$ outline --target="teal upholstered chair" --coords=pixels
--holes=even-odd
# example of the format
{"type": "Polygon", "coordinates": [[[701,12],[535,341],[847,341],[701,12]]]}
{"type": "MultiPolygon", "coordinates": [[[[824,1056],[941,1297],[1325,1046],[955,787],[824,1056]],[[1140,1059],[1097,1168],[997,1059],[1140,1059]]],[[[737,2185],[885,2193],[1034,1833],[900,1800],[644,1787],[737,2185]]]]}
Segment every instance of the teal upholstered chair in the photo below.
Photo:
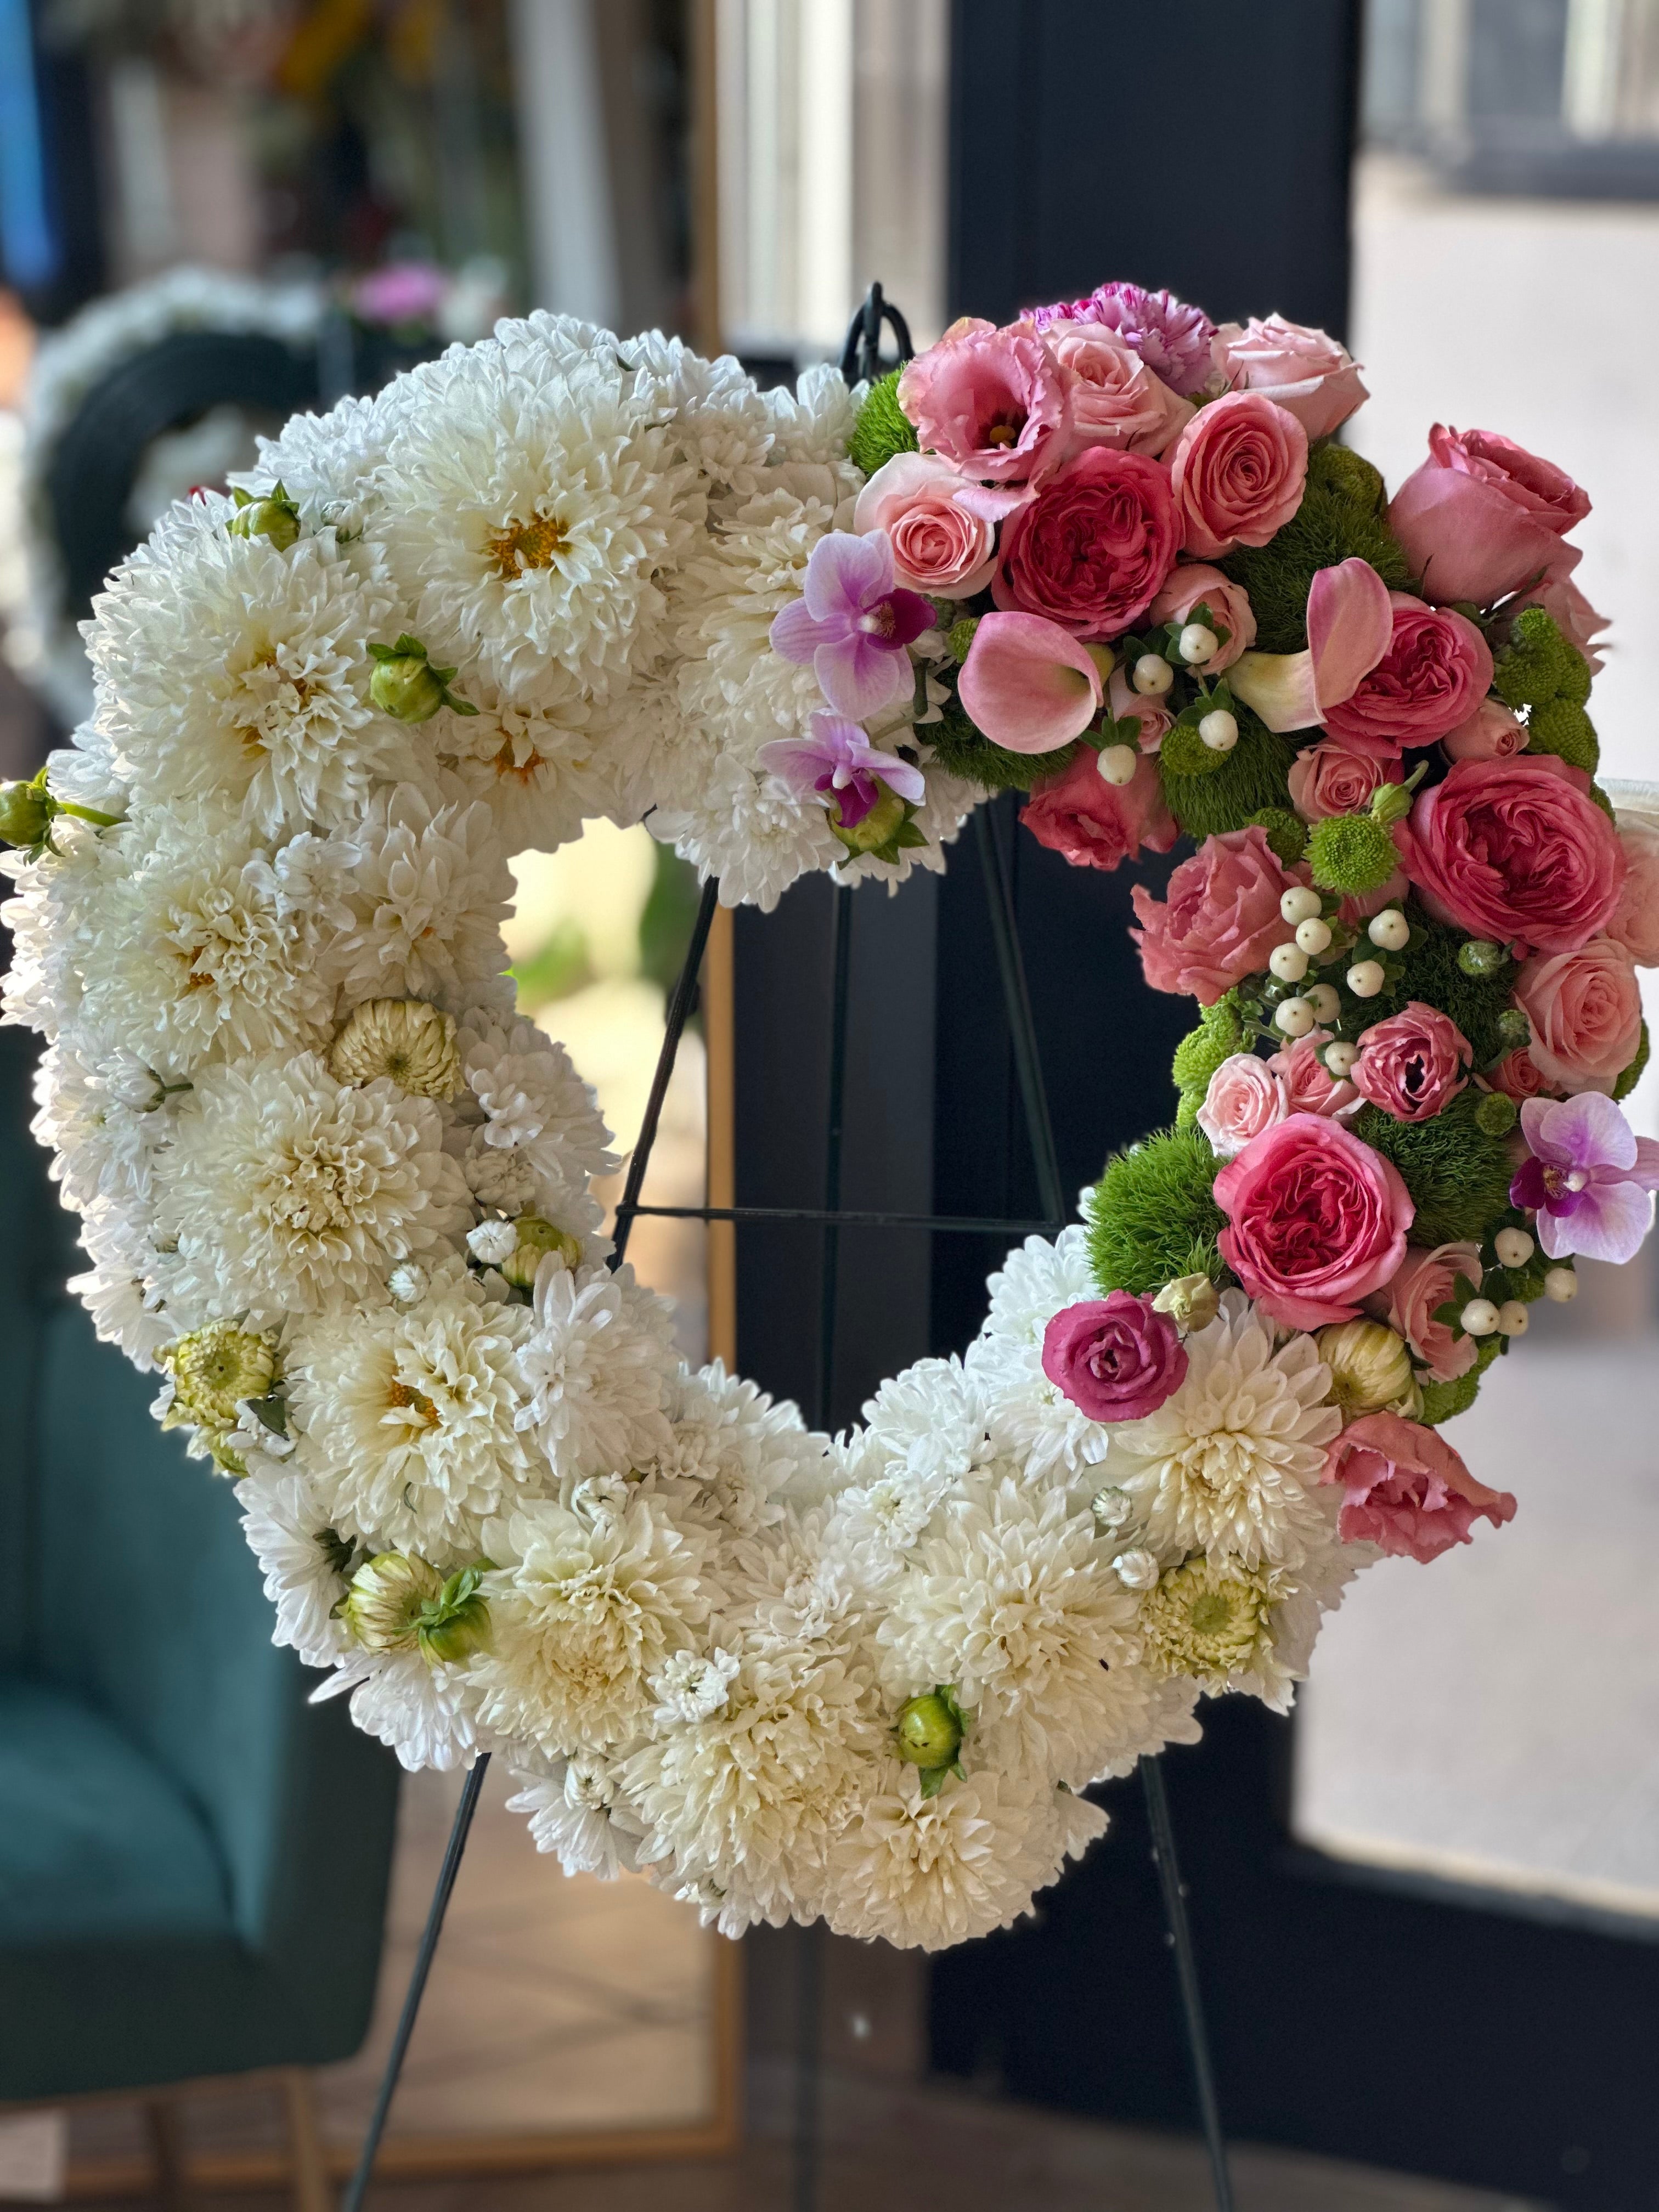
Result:
{"type": "Polygon", "coordinates": [[[240,1532],[233,1490],[150,1418],[154,1384],[95,1338],[85,1314],[62,1287],[79,1250],[27,1127],[32,1045],[0,1030],[0,2100],[46,2100],[268,2069],[301,2069],[350,2056],[365,2035],[376,1978],[395,1815],[396,1767],[389,1754],[352,1729],[343,1702],[308,1705],[313,1677],[270,1641],[270,1609],[240,1532]]]}

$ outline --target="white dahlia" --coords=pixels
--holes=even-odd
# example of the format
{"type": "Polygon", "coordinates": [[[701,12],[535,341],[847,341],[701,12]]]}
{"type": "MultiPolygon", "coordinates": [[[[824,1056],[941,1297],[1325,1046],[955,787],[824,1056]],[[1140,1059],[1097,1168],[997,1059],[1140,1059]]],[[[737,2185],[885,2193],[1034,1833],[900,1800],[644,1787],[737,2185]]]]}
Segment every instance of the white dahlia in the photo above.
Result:
{"type": "Polygon", "coordinates": [[[524,1787],[507,1802],[507,1810],[527,1814],[529,1831],[539,1852],[556,1855],[566,1876],[591,1873],[606,1880],[636,1869],[641,1826],[620,1791],[612,1762],[595,1754],[581,1754],[568,1759],[553,1759],[545,1775],[518,1765],[512,1771],[524,1787]]]}
{"type": "Polygon", "coordinates": [[[345,988],[354,1000],[395,994],[447,1001],[452,1011],[471,1000],[480,982],[500,974],[507,963],[501,931],[514,896],[513,882],[489,806],[464,795],[448,801],[410,782],[379,793],[350,838],[354,923],[338,947],[345,988]]]}
{"type": "Polygon", "coordinates": [[[569,1270],[555,1253],[541,1262],[534,1290],[534,1327],[518,1351],[518,1364],[526,1401],[516,1415],[520,1427],[534,1431],[559,1475],[569,1479],[643,1468],[672,1448],[672,1436],[663,1407],[676,1361],[672,1336],[672,1310],[665,1300],[635,1282],[630,1267],[612,1273],[602,1267],[569,1270]]]}
{"type": "Polygon", "coordinates": [[[989,1771],[947,1778],[936,1796],[924,1796],[918,1771],[891,1759],[883,1771],[880,1788],[866,1800],[837,1838],[830,1857],[826,1907],[831,1926],[840,1934],[887,1942],[898,1948],[944,1948],[1008,1925],[1031,1907],[1034,1891],[1054,1880],[1066,1850],[1047,1792],[1028,1778],[1010,1778],[989,1771]]]}

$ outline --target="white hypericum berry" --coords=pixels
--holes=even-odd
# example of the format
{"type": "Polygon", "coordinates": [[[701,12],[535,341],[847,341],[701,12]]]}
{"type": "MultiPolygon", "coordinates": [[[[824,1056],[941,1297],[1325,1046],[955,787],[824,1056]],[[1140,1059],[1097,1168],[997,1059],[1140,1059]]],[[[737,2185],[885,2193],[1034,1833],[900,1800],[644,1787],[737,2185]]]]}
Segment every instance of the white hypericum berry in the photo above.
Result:
{"type": "Polygon", "coordinates": [[[1500,1306],[1498,1312],[1498,1328],[1505,1337],[1516,1337],[1525,1334],[1529,1324],[1529,1316],[1526,1304],[1519,1300],[1508,1300],[1500,1306]]]}
{"type": "Polygon", "coordinates": [[[1208,662],[1219,649],[1219,641],[1215,633],[1202,623],[1190,622],[1182,627],[1178,638],[1176,648],[1183,661],[1191,665],[1208,662]]]}
{"type": "Polygon", "coordinates": [[[1282,1001],[1274,1012],[1274,1023],[1283,1034],[1293,1039],[1306,1036],[1316,1026],[1316,1016],[1307,1000],[1302,997],[1292,997],[1282,1001]]]}
{"type": "Polygon", "coordinates": [[[1381,963],[1368,960],[1357,963],[1347,970],[1346,985],[1354,996],[1363,999],[1376,997],[1383,988],[1386,980],[1385,971],[1381,963]]]}
{"type": "Polygon", "coordinates": [[[1337,1080],[1346,1080],[1358,1056],[1357,1045],[1339,1039],[1328,1044],[1324,1049],[1322,1057],[1328,1072],[1337,1080]]]}
{"type": "Polygon", "coordinates": [[[1315,915],[1297,925],[1296,942],[1304,952],[1316,957],[1328,951],[1333,940],[1333,933],[1329,924],[1322,915],[1315,915]]]}
{"type": "Polygon", "coordinates": [[[1134,777],[1140,757],[1137,750],[1127,744],[1115,744],[1102,748],[1097,756],[1097,769],[1101,777],[1110,785],[1120,787],[1127,785],[1134,777]]]}
{"type": "Polygon", "coordinates": [[[1382,950],[1395,951],[1404,949],[1409,939],[1410,926],[1404,915],[1398,908],[1384,908],[1367,923],[1367,933],[1370,941],[1382,950]]]}
{"type": "Polygon", "coordinates": [[[1545,1294],[1553,1303],[1571,1303],[1577,1295],[1578,1285],[1575,1269],[1570,1267],[1552,1267],[1546,1273],[1544,1279],[1545,1294]]]}
{"type": "Polygon", "coordinates": [[[1283,944],[1274,948],[1269,957],[1269,968],[1273,975],[1282,981],[1297,983],[1305,976],[1310,964],[1307,953],[1294,944],[1283,944]]]}
{"type": "Polygon", "coordinates": [[[1484,1297],[1476,1297],[1468,1301],[1462,1309],[1460,1317],[1462,1326],[1468,1334],[1476,1337],[1484,1337],[1492,1334],[1500,1326],[1500,1317],[1498,1307],[1490,1300],[1484,1297]]]}
{"type": "Polygon", "coordinates": [[[1511,1226],[1498,1231],[1494,1239],[1495,1255],[1500,1265],[1511,1269],[1525,1266],[1533,1257],[1535,1249],[1534,1239],[1524,1230],[1511,1226]]]}
{"type": "Polygon", "coordinates": [[[1137,659],[1131,680],[1136,692],[1146,696],[1161,696],[1169,691],[1173,682],[1174,672],[1169,662],[1158,654],[1146,653],[1137,659]]]}
{"type": "Polygon", "coordinates": [[[1310,887],[1294,885],[1282,895],[1280,902],[1280,914],[1285,921],[1295,927],[1321,914],[1322,903],[1319,893],[1310,887]]]}
{"type": "Polygon", "coordinates": [[[1236,746],[1238,737],[1238,726],[1235,716],[1225,709],[1217,708],[1205,714],[1198,724],[1199,737],[1206,748],[1220,753],[1229,752],[1236,746]]]}
{"type": "Polygon", "coordinates": [[[1313,1009],[1317,1021],[1322,1024],[1334,1021],[1340,1012],[1340,996],[1334,986],[1327,982],[1320,982],[1311,987],[1303,994],[1313,1009]]]}

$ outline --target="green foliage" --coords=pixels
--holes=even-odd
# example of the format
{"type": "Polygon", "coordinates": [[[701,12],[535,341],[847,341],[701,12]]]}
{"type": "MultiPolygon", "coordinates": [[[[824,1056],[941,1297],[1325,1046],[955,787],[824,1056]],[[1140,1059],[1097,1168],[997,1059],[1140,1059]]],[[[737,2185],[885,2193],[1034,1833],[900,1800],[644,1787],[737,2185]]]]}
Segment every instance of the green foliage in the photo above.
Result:
{"type": "Polygon", "coordinates": [[[1206,1273],[1219,1285],[1231,1279],[1217,1250],[1216,1237],[1226,1223],[1212,1196],[1212,1184],[1220,1164],[1201,1133],[1172,1130],[1154,1134],[1111,1158],[1087,1202],[1088,1244],[1093,1273],[1103,1293],[1119,1287],[1143,1296],[1187,1273],[1206,1273]]]}
{"type": "Polygon", "coordinates": [[[1356,556],[1370,562],[1391,589],[1407,589],[1412,580],[1407,560],[1382,520],[1382,479],[1371,465],[1343,447],[1328,442],[1312,449],[1302,506],[1266,547],[1237,549],[1215,564],[1247,590],[1257,623],[1256,649],[1271,653],[1294,653],[1306,647],[1305,610],[1309,587],[1316,571],[1356,556]]]}
{"type": "Polygon", "coordinates": [[[1382,886],[1399,866],[1399,854],[1388,829],[1368,813],[1325,817],[1312,826],[1306,849],[1315,884],[1334,891],[1363,895],[1382,886]]]}
{"type": "Polygon", "coordinates": [[[957,664],[965,663],[979,625],[980,617],[969,616],[961,618],[951,626],[946,634],[945,641],[951,656],[957,664]]]}
{"type": "Polygon", "coordinates": [[[1506,1142],[1483,1131],[1475,1118],[1476,1094],[1466,1091],[1440,1115],[1421,1123],[1402,1123],[1372,1106],[1364,1108],[1352,1124],[1354,1133],[1391,1160],[1404,1181],[1416,1208],[1408,1241],[1425,1247],[1467,1239],[1483,1244],[1507,1209],[1513,1170],[1506,1142]]]}
{"type": "Polygon", "coordinates": [[[1027,792],[1059,774],[1070,765],[1077,752],[1076,742],[1047,753],[1032,756],[1009,751],[983,737],[954,702],[945,708],[942,721],[928,726],[925,733],[933,744],[939,763],[951,773],[973,781],[991,792],[1011,789],[1027,792]]]}
{"type": "Polygon", "coordinates": [[[1250,823],[1265,830],[1270,848],[1283,866],[1293,866],[1304,858],[1308,842],[1308,825],[1294,812],[1280,807],[1263,807],[1249,817],[1250,823]]]}
{"type": "Polygon", "coordinates": [[[1495,657],[1493,690],[1512,709],[1540,707],[1560,697],[1580,707],[1589,694],[1590,678],[1587,662],[1564,637],[1553,618],[1541,607],[1525,607],[1515,617],[1507,644],[1495,657]]]}
{"type": "Polygon", "coordinates": [[[1282,810],[1285,803],[1288,772],[1296,753],[1287,738],[1270,732],[1253,715],[1240,708],[1238,740],[1231,752],[1218,755],[1202,748],[1217,765],[1199,775],[1184,775],[1168,754],[1173,731],[1167,735],[1158,758],[1165,800],[1181,829],[1198,842],[1211,835],[1241,829],[1264,810],[1282,810]]]}
{"type": "Polygon", "coordinates": [[[1181,1096],[1177,1114],[1177,1127],[1188,1128],[1204,1099],[1213,1072],[1228,1058],[1244,1048],[1243,1024],[1230,994],[1205,1011],[1198,1026],[1183,1037],[1176,1050],[1170,1072],[1181,1096]]]}
{"type": "Polygon", "coordinates": [[[1407,910],[1413,934],[1403,956],[1404,975],[1397,996],[1400,1004],[1413,999],[1437,1008],[1449,1016],[1472,1045],[1475,1067],[1484,1069],[1496,1061],[1508,1048],[1498,1024],[1510,1004],[1516,971],[1515,963],[1506,957],[1491,975],[1472,977],[1459,965],[1458,952],[1466,939],[1462,931],[1433,921],[1413,903],[1407,910]]]}
{"type": "Polygon", "coordinates": [[[1481,1376],[1478,1368],[1473,1368],[1463,1376],[1445,1382],[1425,1379],[1421,1385],[1422,1407],[1421,1420],[1427,1425],[1435,1426],[1468,1409],[1478,1396],[1481,1376]]]}
{"type": "Polygon", "coordinates": [[[1613,1094],[1615,1100],[1622,1100],[1635,1088],[1647,1066],[1650,1052],[1650,1037],[1648,1025],[1644,1019],[1641,1027],[1640,1039],[1635,1058],[1616,1080],[1613,1094]]]}
{"type": "Polygon", "coordinates": [[[1583,707],[1561,696],[1532,707],[1528,721],[1528,750],[1553,754],[1594,775],[1599,764],[1600,747],[1594,725],[1583,707]]]}
{"type": "Polygon", "coordinates": [[[902,371],[896,369],[872,384],[861,404],[849,444],[849,458],[866,477],[873,475],[885,461],[899,453],[918,449],[917,434],[899,406],[896,388],[902,371]]]}

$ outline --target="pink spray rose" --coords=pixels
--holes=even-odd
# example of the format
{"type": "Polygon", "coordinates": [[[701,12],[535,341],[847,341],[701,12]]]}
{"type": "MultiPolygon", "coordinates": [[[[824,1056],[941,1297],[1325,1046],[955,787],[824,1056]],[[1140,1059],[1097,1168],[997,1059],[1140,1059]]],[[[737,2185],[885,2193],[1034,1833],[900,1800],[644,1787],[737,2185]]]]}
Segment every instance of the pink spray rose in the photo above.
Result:
{"type": "Polygon", "coordinates": [[[1479,1287],[1483,1272],[1480,1245],[1471,1241],[1445,1243],[1428,1250],[1411,1249],[1386,1289],[1368,1301],[1370,1309],[1406,1340],[1434,1380],[1446,1382],[1459,1378],[1474,1364],[1478,1351],[1478,1340],[1468,1335],[1455,1336],[1449,1323],[1435,1319],[1437,1310],[1454,1299],[1458,1275],[1479,1287]]]}
{"type": "Polygon", "coordinates": [[[1182,434],[1170,462],[1183,550],[1212,560],[1241,545],[1262,546],[1296,514],[1301,503],[1307,474],[1308,435],[1300,421],[1261,392],[1243,392],[1228,394],[1201,409],[1182,434]]]}
{"type": "Polygon", "coordinates": [[[1157,753],[1175,718],[1165,700],[1135,692],[1121,665],[1115,665],[1107,684],[1107,704],[1115,722],[1133,721],[1139,726],[1136,741],[1143,753],[1157,753]]]}
{"type": "Polygon", "coordinates": [[[1213,1071],[1195,1120],[1218,1157],[1231,1159],[1265,1129],[1285,1119],[1289,1109],[1285,1084],[1270,1062],[1247,1052],[1231,1054],[1213,1071]]]}
{"type": "Polygon", "coordinates": [[[1252,317],[1243,329],[1226,325],[1218,331],[1212,349],[1216,362],[1233,390],[1263,391],[1301,422],[1310,441],[1330,436],[1369,397],[1357,366],[1345,349],[1324,331],[1292,323],[1276,314],[1264,319],[1252,317]]]}
{"type": "Polygon", "coordinates": [[[1135,453],[1158,454],[1172,443],[1194,412],[1192,404],[1173,392],[1121,338],[1097,324],[1056,325],[1046,335],[1050,351],[1069,379],[1072,450],[1099,443],[1135,453]]]}
{"type": "Polygon", "coordinates": [[[1197,997],[1202,1005],[1214,1004],[1234,982],[1264,969],[1275,945],[1291,941],[1295,932],[1280,912],[1280,899],[1300,878],[1282,867],[1259,824],[1211,836],[1170,874],[1165,900],[1158,901],[1146,885],[1135,884],[1131,896],[1140,928],[1130,931],[1139,945],[1146,981],[1152,988],[1197,997]]]}
{"type": "Polygon", "coordinates": [[[1045,1330],[1042,1363],[1046,1377],[1090,1419],[1100,1422],[1138,1419],[1155,1411],[1182,1385],[1190,1364],[1176,1324],[1168,1316],[1154,1310],[1150,1301],[1118,1289],[1102,1300],[1080,1302],[1055,1313],[1045,1330]]]}
{"type": "Polygon", "coordinates": [[[1488,1489],[1471,1474],[1459,1455],[1434,1430],[1388,1412],[1369,1413],[1351,1424],[1328,1449],[1322,1480],[1342,1485],[1346,1497],[1339,1518],[1339,1534],[1343,1541],[1375,1543],[1388,1553],[1427,1563],[1458,1543],[1470,1541],[1473,1521],[1482,1516],[1498,1527],[1512,1518],[1517,1507],[1513,1495],[1488,1489]]]}
{"type": "Polygon", "coordinates": [[[1392,635],[1388,652],[1346,701],[1329,708],[1322,719],[1333,735],[1381,737],[1407,747],[1434,742],[1468,718],[1486,695],[1493,677],[1492,656],[1481,632],[1466,617],[1452,611],[1432,608],[1407,594],[1391,593],[1392,635]]]}
{"type": "Polygon", "coordinates": [[[1532,1024],[1530,1054],[1546,1086],[1571,1094],[1591,1090],[1611,1095],[1615,1081],[1634,1059],[1641,1040],[1642,1004],[1634,962],[1626,946],[1601,933],[1577,951],[1530,959],[1521,965],[1514,995],[1532,1024]]]}
{"type": "Polygon", "coordinates": [[[1394,830],[1407,872],[1435,918],[1456,924],[1479,936],[1553,952],[1576,950],[1608,922],[1623,890],[1627,866],[1613,823],[1588,795],[1589,777],[1553,756],[1522,754],[1508,760],[1457,762],[1441,783],[1419,793],[1407,818],[1394,830]]]}
{"type": "Polygon", "coordinates": [[[1401,486],[1389,510],[1389,524],[1422,582],[1424,595],[1438,605],[1466,599],[1484,606],[1543,577],[1550,582],[1567,576],[1581,558],[1579,549],[1564,544],[1562,535],[1589,512],[1589,500],[1565,473],[1495,433],[1462,433],[1437,424],[1429,434],[1430,458],[1401,486]]]}
{"type": "Polygon", "coordinates": [[[1320,1055],[1322,1048],[1331,1042],[1331,1033],[1321,1029],[1282,1047],[1272,1055],[1267,1064],[1279,1076],[1285,1090],[1289,1111],[1351,1120],[1364,1103],[1352,1082],[1333,1078],[1320,1055]]]}
{"type": "Polygon", "coordinates": [[[1036,787],[1018,817],[1040,843],[1060,854],[1069,864],[1113,871],[1124,859],[1137,860],[1143,848],[1159,853],[1169,852],[1180,833],[1167,807],[1155,760],[1143,757],[1128,785],[1114,786],[1099,773],[1099,753],[1085,744],[1062,775],[1036,787]]]}
{"type": "Polygon", "coordinates": [[[1489,696],[1482,699],[1470,717],[1446,733],[1442,741],[1446,756],[1452,761],[1509,758],[1525,749],[1528,733],[1517,716],[1498,699],[1489,696]]]}
{"type": "Polygon", "coordinates": [[[1257,625],[1246,591],[1217,568],[1200,562],[1178,563],[1152,603],[1149,614],[1152,623],[1186,623],[1199,618],[1198,609],[1207,608],[1212,630],[1218,635],[1223,628],[1229,634],[1213,655],[1193,665],[1199,673],[1212,677],[1230,668],[1255,642],[1257,625]]]}
{"type": "Polygon", "coordinates": [[[1472,1046],[1449,1017],[1429,1005],[1413,1000],[1395,1014],[1372,1025],[1360,1036],[1358,1055],[1351,1071],[1353,1085],[1368,1103],[1404,1123],[1431,1120],[1466,1086],[1473,1058],[1472,1046]]]}
{"type": "Polygon", "coordinates": [[[1230,1221],[1218,1239],[1220,1251],[1244,1288],[1271,1319],[1307,1331],[1356,1317],[1363,1300],[1392,1278],[1403,1257],[1414,1206],[1393,1164],[1334,1119],[1297,1113],[1258,1135],[1218,1175],[1214,1199],[1230,1221]]]}
{"type": "Polygon", "coordinates": [[[1607,934],[1626,946],[1638,967],[1659,967],[1659,819],[1628,813],[1621,817],[1617,826],[1620,842],[1626,860],[1626,876],[1620,901],[1607,926],[1607,934]]]}
{"type": "Polygon", "coordinates": [[[1036,615],[1000,611],[979,620],[957,685],[961,705],[981,733],[1006,750],[1030,755],[1053,751],[1079,736],[1092,722],[1102,704],[1103,687],[1098,668],[1089,651],[1068,629],[1036,615]]]}
{"type": "Polygon", "coordinates": [[[920,446],[954,464],[968,477],[999,484],[1036,482],[1059,464],[1069,425],[1066,378],[1041,338],[1018,327],[1003,330],[975,320],[954,326],[940,341],[906,366],[896,390],[900,407],[917,431],[920,446]]]}
{"type": "Polygon", "coordinates": [[[866,483],[855,502],[854,526],[857,533],[885,531],[892,544],[896,577],[900,584],[938,598],[955,599],[970,596],[988,584],[995,556],[995,524],[1024,494],[979,486],[964,479],[950,464],[932,455],[905,452],[892,456],[866,483]]]}
{"type": "Polygon", "coordinates": [[[1486,1079],[1490,1087],[1520,1103],[1539,1096],[1548,1088],[1528,1048],[1522,1047],[1508,1051],[1488,1073],[1486,1079]]]}
{"type": "Polygon", "coordinates": [[[1077,455],[1025,506],[1005,522],[993,592],[996,605],[1041,614],[1085,638],[1101,640],[1117,635],[1144,616],[1174,563],[1179,538],[1168,469],[1145,456],[1093,446],[1077,455]]]}
{"type": "Polygon", "coordinates": [[[1292,805],[1304,820],[1310,823],[1333,815],[1362,811],[1369,806],[1373,793],[1382,786],[1401,780],[1401,757],[1398,746],[1385,738],[1364,736],[1329,737],[1298,752],[1287,775],[1292,805]]]}

